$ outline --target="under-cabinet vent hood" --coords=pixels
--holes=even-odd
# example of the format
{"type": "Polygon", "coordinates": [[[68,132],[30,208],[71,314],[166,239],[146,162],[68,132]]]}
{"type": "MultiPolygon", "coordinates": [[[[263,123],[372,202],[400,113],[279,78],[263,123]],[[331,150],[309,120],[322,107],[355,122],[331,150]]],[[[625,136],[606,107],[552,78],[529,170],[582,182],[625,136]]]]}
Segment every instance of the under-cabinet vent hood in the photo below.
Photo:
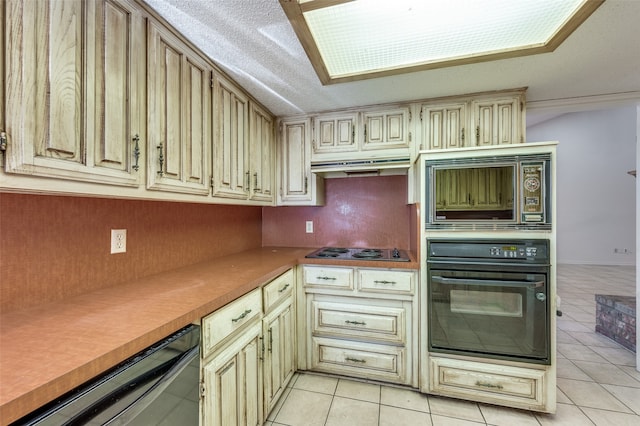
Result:
{"type": "Polygon", "coordinates": [[[312,162],[311,167],[311,171],[326,178],[345,177],[351,177],[393,175],[399,175],[406,174],[410,166],[410,157],[404,158],[382,159],[341,160],[337,161],[312,162]]]}

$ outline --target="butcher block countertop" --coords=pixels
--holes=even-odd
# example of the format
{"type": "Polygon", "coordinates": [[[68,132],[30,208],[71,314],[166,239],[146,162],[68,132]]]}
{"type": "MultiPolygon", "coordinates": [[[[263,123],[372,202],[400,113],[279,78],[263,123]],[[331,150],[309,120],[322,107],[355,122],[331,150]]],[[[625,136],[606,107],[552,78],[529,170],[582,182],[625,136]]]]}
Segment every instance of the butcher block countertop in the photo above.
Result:
{"type": "Polygon", "coordinates": [[[308,248],[278,248],[256,249],[218,258],[205,262],[77,296],[62,301],[0,315],[0,424],[4,425],[20,418],[188,324],[198,321],[203,317],[301,263],[366,267],[418,269],[419,265],[412,256],[412,262],[336,261],[303,258],[314,249],[308,248]]]}

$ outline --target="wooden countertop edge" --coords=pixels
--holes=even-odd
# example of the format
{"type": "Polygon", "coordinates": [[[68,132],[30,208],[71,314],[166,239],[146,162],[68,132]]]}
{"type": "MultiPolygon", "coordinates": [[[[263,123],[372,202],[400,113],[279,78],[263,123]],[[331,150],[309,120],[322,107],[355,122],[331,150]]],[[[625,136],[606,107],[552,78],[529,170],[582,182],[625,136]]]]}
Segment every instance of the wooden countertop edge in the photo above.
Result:
{"type": "MultiPolygon", "coordinates": [[[[64,302],[0,315],[0,396],[0,424],[9,424],[116,365],[136,353],[170,334],[191,323],[198,322],[203,317],[278,276],[290,268],[300,264],[318,264],[356,267],[418,269],[419,265],[412,256],[412,262],[344,261],[329,261],[322,259],[308,259],[304,257],[314,248],[278,248],[255,249],[144,278],[133,282],[111,287],[74,297],[64,302]],[[139,302],[122,309],[122,315],[136,315],[139,309],[142,317],[148,312],[152,319],[142,320],[130,334],[118,336],[115,344],[104,348],[97,356],[87,355],[86,361],[71,365],[65,372],[45,380],[28,390],[11,388],[23,380],[21,373],[13,375],[17,366],[7,368],[6,362],[17,364],[13,358],[19,357],[20,349],[7,344],[25,336],[23,330],[36,332],[51,321],[62,321],[62,328],[78,326],[78,319],[65,317],[65,308],[73,314],[78,310],[80,322],[111,328],[102,324],[101,312],[82,310],[85,305],[113,299],[113,306],[104,307],[112,317],[118,314],[118,297],[123,300],[137,297],[152,289],[158,288],[159,295],[150,295],[149,303],[139,302]],[[162,318],[155,318],[154,303],[171,302],[177,291],[185,298],[197,298],[202,293],[208,297],[183,308],[179,307],[162,318]],[[208,275],[211,280],[221,279],[230,281],[218,287],[202,278],[208,275]],[[257,266],[247,260],[251,256],[256,257],[257,266]],[[174,284],[180,280],[185,280],[184,286],[174,284]],[[12,380],[7,380],[7,376],[14,376],[12,380]]],[[[60,330],[61,337],[43,336],[43,340],[34,338],[27,346],[46,348],[52,339],[65,338],[74,343],[72,334],[60,330]]],[[[52,359],[41,353],[30,355],[54,363],[52,359]]],[[[124,333],[126,325],[122,325],[112,334],[124,333]]],[[[24,381],[30,378],[27,371],[24,381]]]]}

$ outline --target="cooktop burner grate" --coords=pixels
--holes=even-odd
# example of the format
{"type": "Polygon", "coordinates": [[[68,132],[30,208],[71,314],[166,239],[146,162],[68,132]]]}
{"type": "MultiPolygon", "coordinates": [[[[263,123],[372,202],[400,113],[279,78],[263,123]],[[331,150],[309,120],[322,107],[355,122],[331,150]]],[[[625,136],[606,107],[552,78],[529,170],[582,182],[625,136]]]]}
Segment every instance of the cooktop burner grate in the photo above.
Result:
{"type": "Polygon", "coordinates": [[[353,260],[368,260],[409,262],[410,258],[404,250],[392,249],[364,248],[352,248],[330,247],[325,247],[305,256],[308,258],[323,258],[330,259],[353,260]]]}

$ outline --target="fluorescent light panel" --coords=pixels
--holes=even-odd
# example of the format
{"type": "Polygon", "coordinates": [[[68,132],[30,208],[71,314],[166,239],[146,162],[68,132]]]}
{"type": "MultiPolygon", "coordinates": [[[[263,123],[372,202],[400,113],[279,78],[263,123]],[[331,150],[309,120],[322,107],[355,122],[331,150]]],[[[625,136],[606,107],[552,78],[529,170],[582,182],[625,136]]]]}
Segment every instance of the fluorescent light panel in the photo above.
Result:
{"type": "Polygon", "coordinates": [[[346,80],[352,80],[400,72],[414,71],[421,66],[425,69],[504,57],[518,56],[529,53],[516,53],[527,51],[538,53],[555,49],[554,39],[561,35],[565,38],[600,5],[603,1],[573,0],[356,0],[352,1],[300,0],[294,9],[286,0],[280,0],[312,62],[320,58],[322,63],[314,65],[324,83],[346,80]],[[562,27],[572,25],[569,32],[562,27]]]}

